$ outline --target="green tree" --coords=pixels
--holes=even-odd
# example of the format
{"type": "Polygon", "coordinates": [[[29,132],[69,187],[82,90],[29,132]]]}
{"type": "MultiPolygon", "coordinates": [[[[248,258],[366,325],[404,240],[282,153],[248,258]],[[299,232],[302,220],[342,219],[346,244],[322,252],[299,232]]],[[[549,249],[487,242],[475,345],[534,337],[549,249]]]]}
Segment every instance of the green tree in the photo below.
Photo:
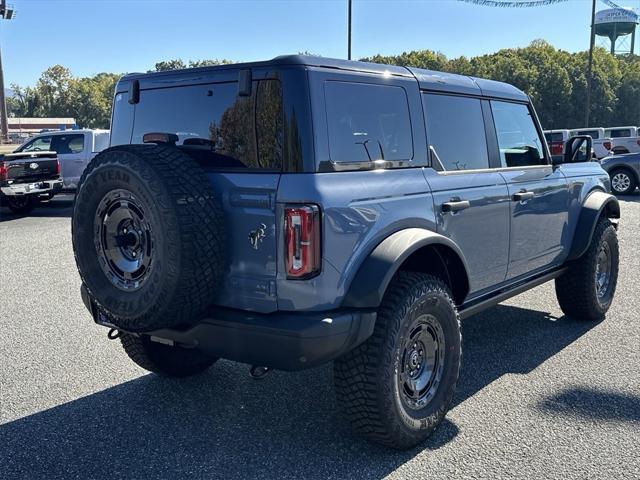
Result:
{"type": "Polygon", "coordinates": [[[73,80],[71,87],[70,103],[77,124],[87,128],[109,128],[110,122],[112,102],[116,83],[121,75],[108,73],[100,73],[93,77],[86,77],[73,80]]]}

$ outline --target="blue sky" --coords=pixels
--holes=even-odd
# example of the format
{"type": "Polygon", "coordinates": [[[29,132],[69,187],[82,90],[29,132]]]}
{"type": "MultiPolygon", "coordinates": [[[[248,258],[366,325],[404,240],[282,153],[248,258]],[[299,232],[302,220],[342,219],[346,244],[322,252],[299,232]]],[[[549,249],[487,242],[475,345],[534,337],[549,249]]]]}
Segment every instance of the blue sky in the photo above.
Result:
{"type": "MultiPolygon", "coordinates": [[[[58,63],[69,67],[75,76],[88,76],[102,71],[115,72],[146,71],[158,61],[174,58],[192,59],[223,58],[240,61],[267,59],[280,54],[307,51],[325,56],[346,58],[347,0],[172,0],[9,0],[18,12],[16,19],[2,22],[0,35],[6,84],[33,85],[44,69],[58,63]]],[[[536,38],[543,38],[558,47],[571,51],[586,50],[589,42],[590,0],[573,0],[551,6],[523,9],[490,8],[449,0],[353,0],[353,57],[357,58],[377,53],[392,54],[414,49],[431,49],[441,51],[449,57],[490,53],[502,48],[525,46],[536,38]]],[[[619,5],[640,8],[640,0],[619,0],[619,5]]],[[[598,9],[608,8],[599,1],[598,9]]]]}

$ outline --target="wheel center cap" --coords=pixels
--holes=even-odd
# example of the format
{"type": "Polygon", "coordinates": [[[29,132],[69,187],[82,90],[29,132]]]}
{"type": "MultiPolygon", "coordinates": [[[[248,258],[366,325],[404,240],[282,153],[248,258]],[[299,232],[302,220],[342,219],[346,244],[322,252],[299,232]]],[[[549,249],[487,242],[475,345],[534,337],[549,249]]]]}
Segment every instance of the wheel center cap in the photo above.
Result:
{"type": "Polygon", "coordinates": [[[416,368],[419,364],[419,355],[417,351],[413,351],[411,354],[410,359],[410,363],[413,368],[416,368]]]}

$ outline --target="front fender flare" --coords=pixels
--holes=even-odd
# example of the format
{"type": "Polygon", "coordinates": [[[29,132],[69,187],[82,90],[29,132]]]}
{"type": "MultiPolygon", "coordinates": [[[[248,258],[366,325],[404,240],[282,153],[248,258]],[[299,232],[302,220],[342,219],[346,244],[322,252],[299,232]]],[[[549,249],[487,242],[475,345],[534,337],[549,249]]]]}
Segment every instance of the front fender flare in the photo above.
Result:
{"type": "Polygon", "coordinates": [[[585,253],[591,242],[597,223],[603,212],[610,218],[620,219],[620,209],[618,200],[614,195],[597,190],[588,195],[582,207],[575,230],[572,244],[567,261],[574,260],[580,257],[585,253]]]}
{"type": "Polygon", "coordinates": [[[466,275],[468,271],[467,264],[461,250],[452,240],[437,233],[421,228],[407,228],[394,233],[380,243],[363,262],[354,278],[342,303],[343,307],[368,308],[375,308],[379,306],[392,278],[406,259],[412,254],[422,248],[431,245],[439,245],[447,247],[454,251],[462,262],[466,275]]]}

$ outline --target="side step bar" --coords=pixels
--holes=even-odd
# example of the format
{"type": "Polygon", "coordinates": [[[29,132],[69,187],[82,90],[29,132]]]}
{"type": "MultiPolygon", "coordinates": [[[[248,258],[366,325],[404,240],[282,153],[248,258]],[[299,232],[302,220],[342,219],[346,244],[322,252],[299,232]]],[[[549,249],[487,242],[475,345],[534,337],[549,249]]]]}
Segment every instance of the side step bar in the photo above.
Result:
{"type": "Polygon", "coordinates": [[[557,270],[547,273],[528,281],[518,284],[510,289],[501,291],[488,298],[476,300],[463,305],[459,313],[461,320],[476,314],[488,308],[504,301],[525,291],[540,285],[556,278],[562,275],[566,270],[566,266],[557,270]]]}

